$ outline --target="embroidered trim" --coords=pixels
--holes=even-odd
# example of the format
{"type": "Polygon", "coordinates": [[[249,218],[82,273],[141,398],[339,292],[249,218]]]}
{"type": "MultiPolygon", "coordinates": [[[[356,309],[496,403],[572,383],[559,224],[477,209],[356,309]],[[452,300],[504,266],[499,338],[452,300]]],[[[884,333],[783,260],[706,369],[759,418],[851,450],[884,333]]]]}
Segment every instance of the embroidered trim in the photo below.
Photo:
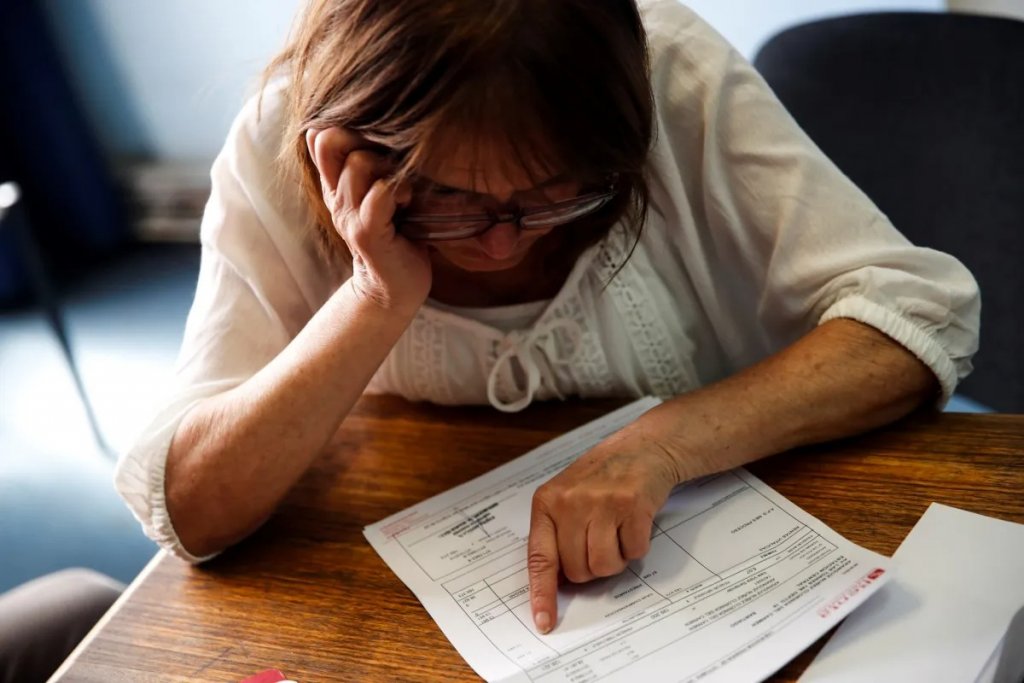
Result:
{"type": "Polygon", "coordinates": [[[567,370],[577,385],[579,395],[583,397],[595,397],[612,395],[616,386],[615,379],[612,375],[606,354],[598,334],[592,329],[584,313],[580,284],[576,283],[573,291],[556,307],[551,310],[552,317],[572,320],[579,328],[579,335],[572,339],[564,330],[558,329],[553,332],[556,343],[562,353],[567,353],[567,346],[576,345],[575,355],[567,370]]]}
{"type": "Polygon", "coordinates": [[[453,393],[447,373],[446,350],[446,334],[444,326],[440,321],[429,318],[418,312],[408,330],[411,366],[411,381],[413,393],[419,400],[427,400],[439,403],[453,403],[453,393]]]}
{"type": "Polygon", "coordinates": [[[691,360],[693,348],[691,339],[673,339],[663,319],[649,303],[651,299],[650,289],[642,276],[637,272],[635,259],[642,257],[639,250],[619,269],[629,252],[626,235],[620,230],[609,235],[597,258],[596,274],[602,286],[606,283],[614,304],[626,322],[628,334],[652,392],[662,398],[678,395],[695,382],[697,375],[691,360]]]}

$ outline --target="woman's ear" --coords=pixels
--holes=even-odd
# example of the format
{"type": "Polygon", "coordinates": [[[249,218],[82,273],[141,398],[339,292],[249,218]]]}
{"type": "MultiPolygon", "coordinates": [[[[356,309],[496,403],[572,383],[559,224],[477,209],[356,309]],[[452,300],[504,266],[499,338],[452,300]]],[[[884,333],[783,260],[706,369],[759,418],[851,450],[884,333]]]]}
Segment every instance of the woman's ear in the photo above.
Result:
{"type": "Polygon", "coordinates": [[[308,154],[310,159],[316,164],[315,145],[315,141],[318,131],[314,129],[308,129],[305,134],[305,137],[308,154]]]}
{"type": "Polygon", "coordinates": [[[319,172],[323,189],[333,194],[336,188],[347,157],[353,150],[370,148],[368,144],[358,135],[338,127],[331,127],[324,129],[310,129],[306,131],[306,144],[311,159],[319,172]]]}
{"type": "Polygon", "coordinates": [[[333,196],[338,180],[338,174],[332,175],[327,173],[325,160],[330,155],[325,148],[324,131],[313,129],[308,129],[305,134],[306,144],[309,157],[318,171],[319,175],[321,191],[325,202],[330,208],[331,204],[329,197],[333,196]]]}

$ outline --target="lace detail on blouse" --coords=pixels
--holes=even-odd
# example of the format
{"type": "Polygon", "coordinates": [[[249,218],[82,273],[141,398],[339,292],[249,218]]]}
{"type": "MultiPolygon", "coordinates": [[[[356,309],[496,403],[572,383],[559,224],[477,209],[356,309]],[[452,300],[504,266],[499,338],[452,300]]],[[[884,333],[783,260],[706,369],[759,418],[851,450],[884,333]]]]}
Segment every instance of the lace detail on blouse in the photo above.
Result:
{"type": "Polygon", "coordinates": [[[697,374],[692,360],[695,349],[692,340],[688,337],[673,339],[663,317],[651,303],[654,299],[647,283],[637,270],[634,259],[643,258],[638,249],[631,257],[628,237],[622,230],[612,230],[596,258],[595,271],[602,284],[607,283],[607,291],[626,324],[628,335],[653,393],[662,398],[672,397],[696,386],[697,374]]]}
{"type": "Polygon", "coordinates": [[[447,370],[445,328],[442,321],[418,313],[413,320],[408,331],[409,335],[411,363],[409,369],[412,375],[411,382],[414,395],[423,400],[429,400],[440,403],[453,403],[454,399],[447,370]]]}
{"type": "Polygon", "coordinates": [[[613,395],[616,385],[600,336],[586,316],[584,308],[580,284],[574,282],[572,291],[549,313],[554,317],[573,321],[579,327],[579,334],[572,339],[560,328],[553,332],[557,344],[562,348],[575,343],[576,349],[569,371],[577,385],[579,395],[583,397],[596,397],[613,395]]]}

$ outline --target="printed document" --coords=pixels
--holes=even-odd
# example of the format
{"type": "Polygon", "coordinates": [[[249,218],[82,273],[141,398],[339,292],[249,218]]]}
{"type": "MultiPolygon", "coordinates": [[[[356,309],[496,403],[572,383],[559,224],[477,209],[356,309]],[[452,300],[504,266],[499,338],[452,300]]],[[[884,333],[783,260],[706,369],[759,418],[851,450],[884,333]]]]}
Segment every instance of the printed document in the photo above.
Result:
{"type": "Polygon", "coordinates": [[[656,399],[642,399],[550,442],[482,476],[366,528],[364,535],[397,575],[413,591],[454,646],[479,675],[489,681],[571,683],[602,681],[756,681],[767,677],[845,617],[888,579],[888,560],[847,541],[742,468],[677,487],[655,520],[649,554],[618,576],[560,588],[556,629],[544,636],[538,633],[531,619],[526,558],[532,492],[590,448],[658,403],[656,399]]]}

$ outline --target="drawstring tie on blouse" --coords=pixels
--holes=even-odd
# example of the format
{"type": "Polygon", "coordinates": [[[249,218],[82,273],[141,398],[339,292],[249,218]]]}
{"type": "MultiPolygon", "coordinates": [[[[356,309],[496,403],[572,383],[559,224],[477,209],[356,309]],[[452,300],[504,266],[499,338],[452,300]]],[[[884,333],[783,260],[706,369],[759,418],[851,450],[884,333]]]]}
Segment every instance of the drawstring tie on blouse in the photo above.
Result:
{"type": "Polygon", "coordinates": [[[531,403],[537,391],[542,385],[548,388],[560,399],[565,398],[558,389],[553,367],[568,365],[578,352],[583,331],[579,324],[570,319],[554,319],[540,325],[530,332],[513,331],[505,336],[499,346],[497,359],[489,375],[487,385],[487,397],[492,406],[504,412],[519,412],[531,403]],[[559,330],[563,331],[572,339],[569,353],[560,354],[554,333],[559,330]],[[507,402],[497,396],[498,379],[504,380],[503,385],[519,392],[520,396],[507,402]],[[515,364],[517,360],[526,387],[518,386],[515,364]]]}

